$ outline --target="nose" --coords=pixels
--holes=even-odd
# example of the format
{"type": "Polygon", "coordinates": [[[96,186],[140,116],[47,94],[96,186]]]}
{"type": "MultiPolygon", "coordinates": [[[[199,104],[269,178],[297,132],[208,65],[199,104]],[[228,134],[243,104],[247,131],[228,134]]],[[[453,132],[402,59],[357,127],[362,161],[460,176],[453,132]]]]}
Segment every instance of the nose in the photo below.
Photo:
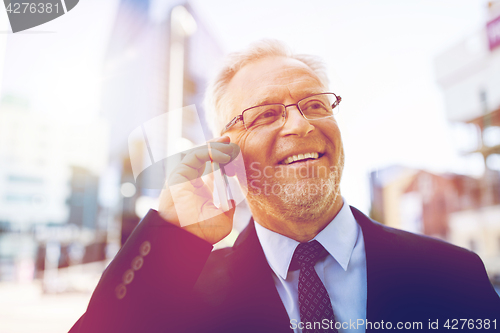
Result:
{"type": "Polygon", "coordinates": [[[295,135],[304,136],[308,134],[309,132],[313,131],[315,127],[306,119],[303,116],[296,105],[288,105],[287,108],[287,116],[284,124],[282,128],[282,133],[285,135],[295,135]]]}

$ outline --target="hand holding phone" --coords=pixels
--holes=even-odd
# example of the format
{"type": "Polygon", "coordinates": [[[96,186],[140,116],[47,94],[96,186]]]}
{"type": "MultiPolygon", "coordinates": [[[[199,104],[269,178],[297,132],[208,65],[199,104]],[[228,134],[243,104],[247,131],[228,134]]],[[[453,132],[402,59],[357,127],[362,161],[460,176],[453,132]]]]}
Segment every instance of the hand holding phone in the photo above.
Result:
{"type": "Polygon", "coordinates": [[[224,165],[230,162],[239,152],[239,146],[230,143],[229,137],[221,137],[210,142],[205,146],[193,148],[183,157],[181,162],[173,169],[160,196],[159,213],[166,221],[179,226],[201,238],[213,244],[227,236],[232,229],[234,206],[229,200],[233,198],[230,193],[224,169],[224,165]],[[213,182],[206,182],[201,178],[205,171],[207,162],[211,162],[213,182]],[[216,192],[216,198],[214,201],[214,188],[216,192]],[[220,203],[217,207],[217,198],[220,203]]]}

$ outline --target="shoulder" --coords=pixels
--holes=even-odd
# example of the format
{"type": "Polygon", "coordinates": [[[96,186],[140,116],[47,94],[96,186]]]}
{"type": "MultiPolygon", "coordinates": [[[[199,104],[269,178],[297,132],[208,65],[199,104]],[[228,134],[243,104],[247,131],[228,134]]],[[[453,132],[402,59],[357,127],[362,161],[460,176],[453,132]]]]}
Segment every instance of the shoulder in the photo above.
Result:
{"type": "Polygon", "coordinates": [[[364,239],[367,264],[367,269],[372,272],[372,277],[410,282],[429,289],[442,288],[455,291],[474,288],[478,293],[489,292],[492,288],[483,263],[478,255],[468,250],[431,237],[411,233],[385,226],[370,219],[354,208],[353,213],[362,230],[364,239]]]}
{"type": "Polygon", "coordinates": [[[395,258],[400,257],[406,261],[425,261],[429,266],[433,263],[446,266],[462,266],[482,264],[481,260],[475,253],[442,240],[424,235],[420,235],[389,227],[381,224],[369,218],[354,208],[352,208],[353,213],[358,223],[361,227],[365,241],[366,251],[378,251],[395,258]]]}
{"type": "Polygon", "coordinates": [[[489,280],[483,263],[478,255],[468,250],[431,237],[411,233],[385,226],[370,219],[354,208],[352,210],[356,220],[362,229],[365,246],[368,281],[368,285],[378,291],[380,297],[379,302],[386,302],[384,306],[390,307],[394,304],[404,304],[411,309],[434,311],[439,314],[439,307],[447,307],[454,313],[472,314],[473,309],[479,315],[488,313],[493,309],[500,310],[500,300],[494,291],[489,280]],[[472,303],[477,305],[475,309],[470,308],[472,303]]]}

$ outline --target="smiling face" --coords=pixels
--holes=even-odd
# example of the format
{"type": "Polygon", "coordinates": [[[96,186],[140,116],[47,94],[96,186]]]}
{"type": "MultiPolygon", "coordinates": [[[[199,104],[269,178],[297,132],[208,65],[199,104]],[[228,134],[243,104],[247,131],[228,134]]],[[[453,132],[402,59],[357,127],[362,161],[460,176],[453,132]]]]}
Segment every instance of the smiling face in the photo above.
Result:
{"type": "MultiPolygon", "coordinates": [[[[316,120],[306,120],[300,113],[296,106],[287,107],[288,117],[283,126],[272,128],[265,127],[246,130],[241,122],[234,126],[225,134],[240,146],[245,161],[248,189],[248,201],[253,214],[259,223],[264,219],[257,216],[264,214],[267,220],[272,220],[276,223],[290,221],[302,222],[325,218],[331,220],[342,206],[339,187],[343,166],[344,157],[342,141],[337,123],[333,117],[316,120]]],[[[328,92],[311,69],[298,60],[282,57],[268,57],[249,64],[240,69],[229,83],[226,93],[232,113],[227,118],[227,122],[249,107],[270,103],[293,104],[310,95],[328,92]]],[[[267,225],[272,231],[278,228],[267,225]]]]}

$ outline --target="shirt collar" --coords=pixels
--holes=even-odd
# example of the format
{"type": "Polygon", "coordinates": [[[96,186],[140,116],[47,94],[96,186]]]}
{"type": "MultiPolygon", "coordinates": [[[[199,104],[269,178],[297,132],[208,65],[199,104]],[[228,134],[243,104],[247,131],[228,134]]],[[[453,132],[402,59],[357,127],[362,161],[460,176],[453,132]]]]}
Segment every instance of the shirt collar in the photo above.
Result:
{"type": "MultiPolygon", "coordinates": [[[[340,265],[346,271],[358,236],[359,229],[351,210],[345,200],[339,213],[335,217],[314,239],[318,241],[340,265]]],[[[286,279],[293,254],[299,242],[265,228],[258,223],[254,221],[257,234],[267,260],[274,273],[284,279],[286,279]]]]}

